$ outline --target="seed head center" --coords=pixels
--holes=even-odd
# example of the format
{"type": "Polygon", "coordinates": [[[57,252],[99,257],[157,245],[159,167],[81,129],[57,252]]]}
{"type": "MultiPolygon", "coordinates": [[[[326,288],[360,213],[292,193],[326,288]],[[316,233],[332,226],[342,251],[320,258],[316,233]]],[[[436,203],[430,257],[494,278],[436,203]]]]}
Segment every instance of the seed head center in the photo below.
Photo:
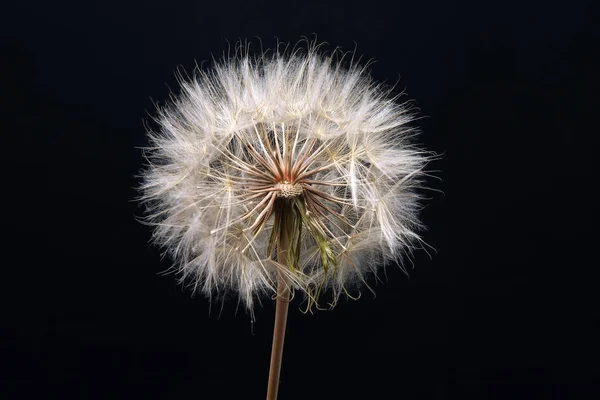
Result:
{"type": "Polygon", "coordinates": [[[302,194],[303,190],[302,186],[297,183],[293,184],[289,182],[284,180],[285,181],[279,182],[274,187],[279,190],[278,196],[286,198],[291,198],[296,197],[302,194]]]}

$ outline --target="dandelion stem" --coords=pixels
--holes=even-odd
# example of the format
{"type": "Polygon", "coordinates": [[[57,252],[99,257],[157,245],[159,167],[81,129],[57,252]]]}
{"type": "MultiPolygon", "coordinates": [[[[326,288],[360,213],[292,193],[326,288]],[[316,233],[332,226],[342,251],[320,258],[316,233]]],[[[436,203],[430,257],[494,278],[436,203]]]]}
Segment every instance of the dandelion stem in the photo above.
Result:
{"type": "MultiPolygon", "coordinates": [[[[280,273],[278,276],[278,282],[276,306],[272,348],[267,394],[267,400],[276,400],[277,398],[282,359],[287,319],[290,291],[288,285],[284,276],[280,273]]],[[[275,216],[280,217],[279,230],[279,235],[277,255],[277,262],[287,266],[290,259],[288,255],[290,244],[288,225],[286,218],[286,210],[281,210],[275,216]]]]}

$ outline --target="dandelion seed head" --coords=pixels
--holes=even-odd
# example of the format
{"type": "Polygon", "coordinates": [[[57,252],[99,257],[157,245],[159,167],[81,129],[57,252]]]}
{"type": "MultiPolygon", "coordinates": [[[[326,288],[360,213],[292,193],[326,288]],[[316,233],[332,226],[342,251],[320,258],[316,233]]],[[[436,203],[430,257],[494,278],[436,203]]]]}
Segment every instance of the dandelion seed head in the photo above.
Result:
{"type": "Polygon", "coordinates": [[[399,104],[390,89],[374,82],[364,68],[339,51],[328,54],[309,42],[307,47],[252,55],[247,47],[240,46],[233,56],[225,57],[210,68],[198,68],[189,79],[180,78],[181,93],[157,111],[158,129],[148,132],[150,145],[146,152],[147,161],[140,190],[147,211],[145,221],[154,226],[153,239],[170,255],[182,280],[191,282],[194,288],[212,298],[234,292],[250,311],[257,297],[276,294],[277,276],[284,276],[290,287],[305,293],[313,300],[320,291],[332,290],[334,302],[351,287],[365,285],[367,275],[388,262],[400,262],[421,243],[418,215],[423,169],[430,156],[411,142],[416,130],[408,125],[415,118],[407,103],[399,104]],[[283,265],[273,258],[273,231],[278,228],[277,215],[282,212],[289,213],[297,242],[293,247],[297,262],[283,265]]]}

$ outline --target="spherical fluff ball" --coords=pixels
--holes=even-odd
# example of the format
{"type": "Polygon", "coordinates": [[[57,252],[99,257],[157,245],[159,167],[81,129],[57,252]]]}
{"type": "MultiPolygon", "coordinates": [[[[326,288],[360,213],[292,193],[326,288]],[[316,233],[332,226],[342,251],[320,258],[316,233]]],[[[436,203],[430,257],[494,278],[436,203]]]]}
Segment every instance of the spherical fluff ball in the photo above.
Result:
{"type": "Polygon", "coordinates": [[[217,62],[209,69],[197,68],[191,78],[180,78],[181,94],[172,96],[172,101],[158,110],[158,129],[148,132],[150,144],[145,153],[148,163],[142,173],[142,199],[147,208],[146,221],[154,226],[153,237],[175,261],[180,277],[211,298],[234,292],[251,312],[255,300],[264,294],[277,294],[277,276],[283,276],[291,289],[307,293],[310,305],[323,290],[330,289],[333,306],[341,294],[366,284],[365,276],[390,261],[402,264],[402,258],[420,244],[418,216],[422,170],[429,156],[413,144],[415,130],[408,125],[415,117],[405,103],[398,103],[391,90],[373,81],[364,69],[340,52],[326,54],[316,45],[290,51],[274,51],[252,56],[246,47],[217,62]],[[296,263],[278,263],[273,255],[273,235],[277,212],[294,213],[296,263]]]}

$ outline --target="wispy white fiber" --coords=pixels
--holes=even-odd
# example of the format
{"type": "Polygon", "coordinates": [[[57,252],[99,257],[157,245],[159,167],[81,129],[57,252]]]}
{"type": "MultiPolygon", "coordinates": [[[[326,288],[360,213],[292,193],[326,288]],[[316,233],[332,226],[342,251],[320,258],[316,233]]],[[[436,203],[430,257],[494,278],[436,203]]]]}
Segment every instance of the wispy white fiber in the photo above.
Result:
{"type": "Polygon", "coordinates": [[[283,274],[292,288],[310,294],[315,288],[330,289],[332,306],[350,288],[361,288],[369,275],[388,262],[402,262],[421,242],[419,217],[423,169],[431,154],[415,147],[414,113],[385,87],[373,81],[364,68],[354,61],[351,54],[324,53],[318,45],[307,43],[290,50],[265,52],[253,57],[245,46],[239,46],[233,55],[225,56],[210,68],[197,68],[190,78],[180,77],[181,93],[173,96],[169,104],[159,108],[156,119],[160,128],[148,132],[150,145],[145,151],[147,165],[142,173],[142,200],[147,207],[146,222],[152,224],[154,241],[165,249],[182,279],[212,299],[233,292],[251,312],[256,298],[276,295],[277,273],[283,274]],[[298,270],[276,262],[268,251],[275,204],[286,199],[295,203],[298,210],[304,210],[298,270]],[[324,255],[330,258],[331,265],[323,265],[324,255]]]}

